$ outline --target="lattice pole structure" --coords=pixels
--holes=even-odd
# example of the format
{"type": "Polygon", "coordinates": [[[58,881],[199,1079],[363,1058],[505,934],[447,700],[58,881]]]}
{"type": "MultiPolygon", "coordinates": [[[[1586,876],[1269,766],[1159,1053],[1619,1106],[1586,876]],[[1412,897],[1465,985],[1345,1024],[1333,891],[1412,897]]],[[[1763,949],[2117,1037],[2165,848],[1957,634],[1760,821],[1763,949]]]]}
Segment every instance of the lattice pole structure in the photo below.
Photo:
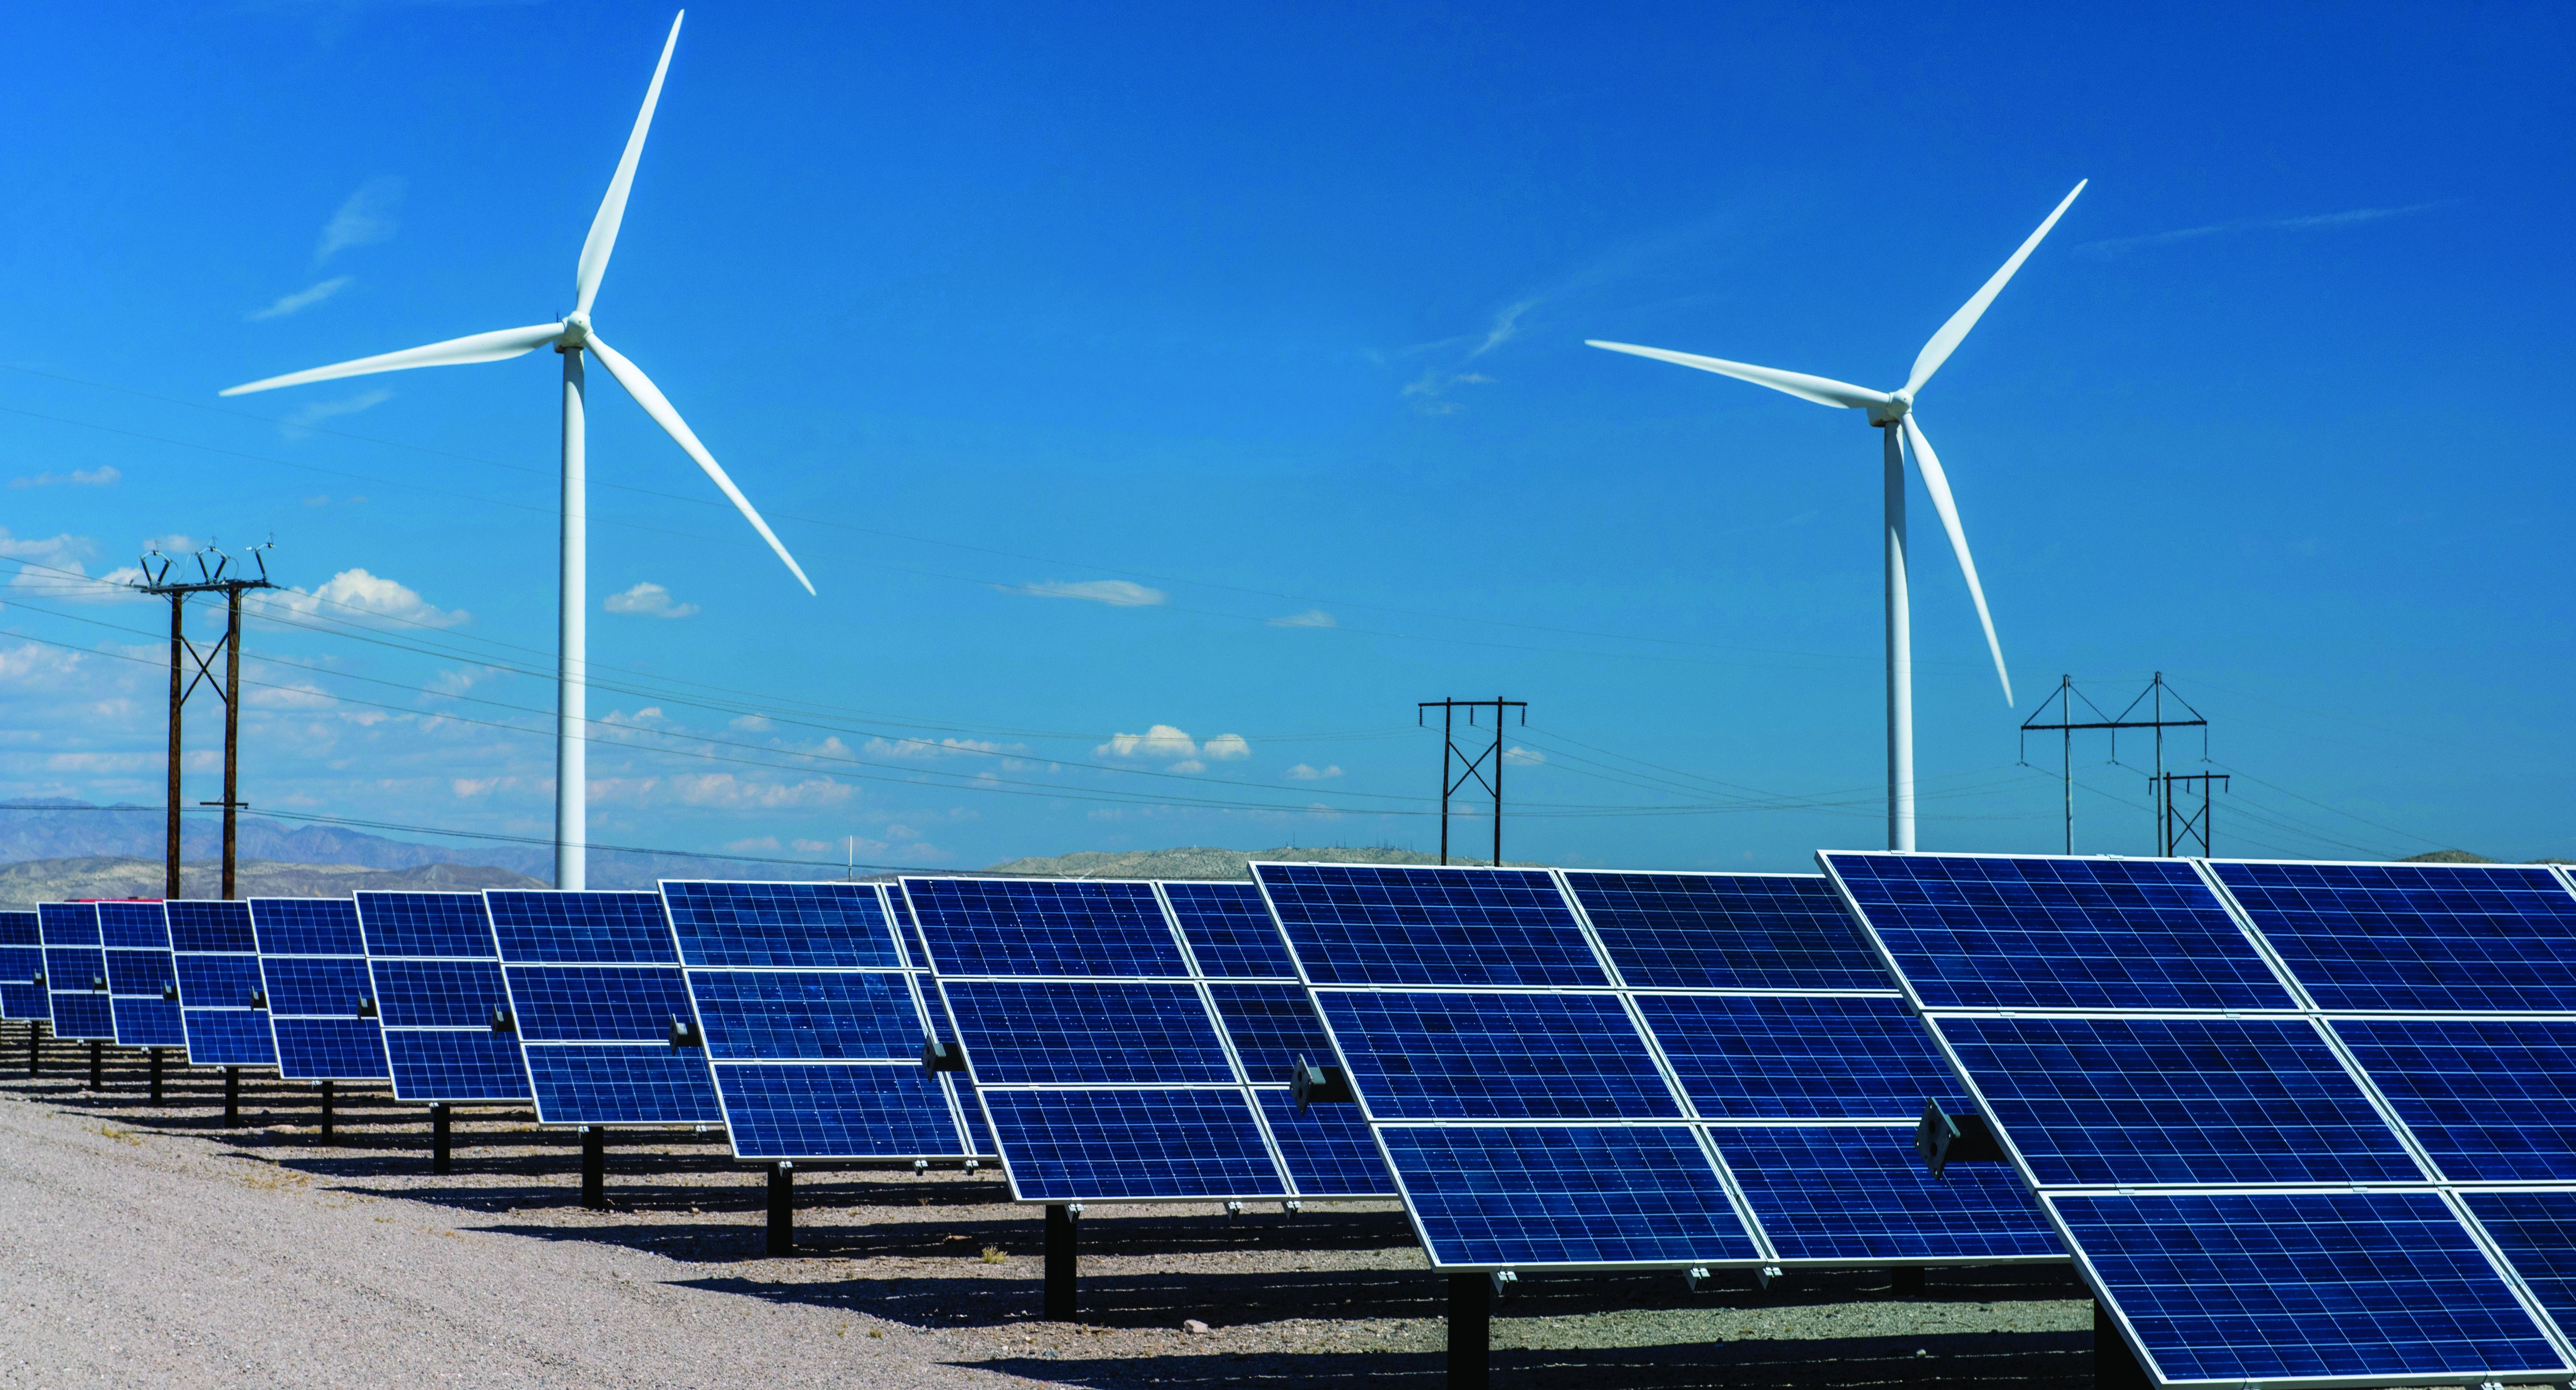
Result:
{"type": "Polygon", "coordinates": [[[183,707],[201,681],[225,704],[222,800],[203,804],[221,807],[221,898],[236,898],[237,813],[243,804],[238,795],[239,675],[243,593],[276,587],[266,573],[262,545],[248,552],[258,571],[256,578],[232,574],[232,558],[211,547],[192,556],[200,573],[196,580],[170,578],[175,560],[155,550],[143,557],[141,592],[167,598],[171,605],[167,764],[167,814],[165,856],[165,899],[181,898],[183,707]],[[223,593],[227,602],[225,634],[210,648],[200,652],[185,632],[185,605],[191,595],[223,593]],[[215,671],[218,657],[222,662],[222,674],[215,671]]]}
{"type": "MultiPolygon", "coordinates": [[[[2108,714],[2074,687],[2070,676],[2062,675],[2060,685],[2021,726],[2025,760],[2030,732],[2060,732],[2061,736],[2061,774],[2063,787],[2064,853],[2073,854],[2072,827],[2074,818],[2071,744],[2073,731],[2106,730],[2112,733],[2115,760],[2117,731],[2124,729],[2152,729],[2154,737],[2154,767],[2150,782],[2164,778],[2164,730],[2172,728],[2201,728],[2204,739],[2203,758],[2207,756],[2206,732],[2209,722],[2163,680],[2162,673],[2156,672],[2149,686],[2116,715],[2108,714]],[[2163,706],[2169,696],[2189,718],[2168,718],[2163,706]],[[2072,705],[2081,701],[2093,718],[2078,719],[2072,705]],[[2054,707],[2059,716],[2056,722],[2042,722],[2054,707]]],[[[2154,810],[2158,816],[2157,839],[2164,853],[2172,852],[2165,812],[2160,803],[2154,810]]]]}
{"type": "Polygon", "coordinates": [[[2213,782],[2223,789],[2230,781],[2228,774],[2186,774],[2160,773],[2150,778],[2150,787],[2159,809],[2162,834],[2160,853],[2168,857],[2176,856],[2185,840],[2197,840],[2200,858],[2212,855],[2211,824],[2211,789],[2213,782]],[[2187,811],[2187,794],[2179,808],[2174,788],[2178,784],[2198,784],[2201,805],[2197,812],[2187,811]]]}
{"type": "Polygon", "coordinates": [[[1503,728],[1507,709],[1518,708],[1525,726],[1527,702],[1498,699],[1466,701],[1452,699],[1418,702],[1418,723],[1426,722],[1428,709],[1442,708],[1444,716],[1444,738],[1440,819],[1440,864],[1449,864],[1451,808],[1454,795],[1472,781],[1489,792],[1493,805],[1492,864],[1502,865],[1501,828],[1503,802],[1502,769],[1505,757],[1503,728]],[[1466,710],[1469,727],[1475,727],[1477,710],[1493,709],[1493,740],[1470,756],[1455,743],[1456,716],[1459,710],[1466,710]],[[1450,771],[1454,758],[1463,768],[1453,780],[1450,771]]]}

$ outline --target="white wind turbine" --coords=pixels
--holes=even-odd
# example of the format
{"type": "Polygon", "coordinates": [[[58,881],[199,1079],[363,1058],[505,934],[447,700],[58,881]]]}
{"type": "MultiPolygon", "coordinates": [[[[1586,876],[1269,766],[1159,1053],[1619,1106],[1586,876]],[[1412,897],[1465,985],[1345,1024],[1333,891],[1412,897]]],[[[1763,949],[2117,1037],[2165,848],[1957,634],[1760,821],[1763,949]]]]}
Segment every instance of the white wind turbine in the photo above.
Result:
{"type": "Polygon", "coordinates": [[[1903,387],[1889,394],[1816,376],[1691,354],[1614,342],[1587,340],[1589,346],[1666,361],[1752,382],[1827,406],[1864,409],[1883,435],[1889,848],[1915,849],[1909,607],[1907,586],[1904,449],[1910,444],[1927,490],[1961,566],[2009,705],[2013,703],[2008,672],[1947,480],[1931,444],[1912,413],[1914,399],[2088,183],[2081,180],[1985,285],[1933,335],[1919,354],[1903,387]]]}
{"type": "Polygon", "coordinates": [[[226,396],[393,370],[504,360],[550,345],[563,357],[563,391],[555,885],[560,890],[580,890],[586,885],[586,694],[585,351],[596,356],[623,388],[692,458],[812,594],[813,586],[792,556],[659,389],[634,363],[608,345],[591,325],[591,309],[616,241],[635,173],[686,11],[675,20],[615,173],[581,250],[576,270],[576,303],[569,314],[557,322],[489,332],[256,381],[224,390],[226,396]]]}

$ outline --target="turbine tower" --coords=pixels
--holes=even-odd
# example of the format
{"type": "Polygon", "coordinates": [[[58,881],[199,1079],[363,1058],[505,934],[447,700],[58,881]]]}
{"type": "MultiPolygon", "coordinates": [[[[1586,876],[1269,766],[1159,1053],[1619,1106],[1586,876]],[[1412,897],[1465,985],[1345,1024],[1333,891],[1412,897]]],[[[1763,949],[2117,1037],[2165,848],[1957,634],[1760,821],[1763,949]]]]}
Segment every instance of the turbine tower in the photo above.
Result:
{"type": "Polygon", "coordinates": [[[691,457],[812,595],[814,587],[786,548],[659,389],[636,365],[605,342],[592,325],[591,311],[619,231],[631,187],[685,12],[674,20],[632,131],[577,261],[574,308],[556,322],[489,332],[255,381],[223,390],[223,397],[401,369],[498,361],[551,345],[562,357],[562,444],[555,885],[561,891],[586,887],[586,561],[585,352],[596,357],[623,388],[691,457]]]}
{"type": "Polygon", "coordinates": [[[1888,793],[1888,845],[1895,850],[1915,849],[1915,832],[1909,600],[1907,582],[1904,454],[1909,446],[1962,570],[2009,706],[2013,703],[2008,672],[1944,469],[1913,412],[1914,399],[2090,181],[2080,181],[1983,287],[1934,334],[1920,352],[1904,385],[1894,392],[1881,392],[1821,377],[1704,356],[1614,342],[1587,340],[1589,346],[1665,361],[1744,380],[1823,405],[1864,409],[1883,437],[1888,793]]]}

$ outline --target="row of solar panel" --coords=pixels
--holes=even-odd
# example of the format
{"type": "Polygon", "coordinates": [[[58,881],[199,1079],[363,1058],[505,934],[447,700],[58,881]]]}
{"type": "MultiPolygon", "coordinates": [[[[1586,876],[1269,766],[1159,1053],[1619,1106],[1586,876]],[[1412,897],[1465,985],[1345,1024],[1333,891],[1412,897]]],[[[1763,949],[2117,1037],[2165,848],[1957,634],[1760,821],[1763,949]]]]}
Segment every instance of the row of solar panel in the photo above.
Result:
{"type": "Polygon", "coordinates": [[[2576,1366],[2576,894],[2551,867],[2093,860],[1831,853],[1819,856],[1912,997],[2140,1358],[2161,1384],[2299,1385],[2565,1380],[2576,1366]]]}

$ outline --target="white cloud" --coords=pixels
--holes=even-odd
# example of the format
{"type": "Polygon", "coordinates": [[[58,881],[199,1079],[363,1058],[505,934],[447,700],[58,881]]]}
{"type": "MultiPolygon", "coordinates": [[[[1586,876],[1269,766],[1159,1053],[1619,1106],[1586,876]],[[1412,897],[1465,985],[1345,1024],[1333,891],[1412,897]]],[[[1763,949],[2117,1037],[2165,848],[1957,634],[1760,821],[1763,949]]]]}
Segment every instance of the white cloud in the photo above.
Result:
{"type": "Polygon", "coordinates": [[[1319,769],[1304,763],[1300,763],[1287,770],[1286,775],[1293,780],[1325,780],[1343,776],[1343,770],[1337,765],[1332,765],[1319,769]]]}
{"type": "Polygon", "coordinates": [[[316,265],[346,248],[383,242],[394,236],[399,226],[394,216],[406,187],[400,177],[383,176],[369,180],[345,200],[323,229],[314,256],[316,265]]]}
{"type": "Polygon", "coordinates": [[[763,715],[753,713],[736,717],[728,722],[728,726],[738,731],[753,732],[765,731],[774,727],[772,720],[763,715]]]}
{"type": "Polygon", "coordinates": [[[1507,749],[1504,755],[1504,761],[1511,764],[1528,765],[1544,764],[1548,761],[1544,753],[1518,745],[1507,749]]]}
{"type": "Polygon", "coordinates": [[[1116,733],[1110,741],[1096,747],[1095,756],[1129,759],[1183,760],[1196,758],[1200,751],[1196,743],[1183,731],[1171,725],[1155,724],[1144,734],[1116,733]]]}
{"type": "Polygon", "coordinates": [[[2078,252],[2096,259],[2112,259],[2137,249],[2246,231],[2324,229],[2356,225],[2406,215],[2447,205],[2439,201],[2404,206],[2361,208],[2332,213],[2263,219],[2245,219],[2129,237],[2099,240],[2078,246],[2078,252]]]}
{"type": "Polygon", "coordinates": [[[1248,758],[1252,751],[1248,743],[1242,736],[1228,733],[1208,740],[1201,746],[1201,755],[1212,760],[1228,761],[1248,758]]]}
{"type": "Polygon", "coordinates": [[[870,739],[863,749],[869,756],[929,759],[968,755],[998,755],[1025,754],[1028,750],[1025,744],[1005,745],[995,741],[948,737],[935,741],[924,739],[887,739],[879,737],[870,739]]]}
{"type": "Polygon", "coordinates": [[[282,684],[270,684],[245,690],[244,701],[245,707],[290,710],[305,710],[327,708],[338,703],[334,697],[308,680],[282,684]]]}
{"type": "Polygon", "coordinates": [[[674,604],[666,587],[646,580],[606,598],[603,605],[606,611],[614,614],[670,619],[686,618],[700,612],[699,606],[694,604],[674,604]]]}
{"type": "Polygon", "coordinates": [[[156,551],[169,556],[176,556],[194,553],[199,547],[197,542],[183,533],[172,533],[163,536],[148,538],[141,543],[145,551],[156,551]]]}
{"type": "Polygon", "coordinates": [[[303,438],[309,428],[328,420],[365,411],[392,398],[394,393],[388,388],[372,388],[344,398],[309,403],[281,418],[282,431],[291,439],[303,438]]]}
{"type": "Polygon", "coordinates": [[[329,299],[354,281],[354,276],[342,275],[318,282],[302,290],[279,297],[269,305],[246,315],[246,321],[262,321],[291,315],[329,299]]]}
{"type": "Polygon", "coordinates": [[[1116,606],[1151,606],[1163,604],[1168,596],[1162,591],[1122,580],[1107,580],[1071,582],[1049,580],[1031,582],[1013,586],[996,586],[1004,591],[1038,597],[1080,599],[1116,606]]]}
{"type": "Polygon", "coordinates": [[[1334,615],[1319,609],[1311,609],[1301,613],[1270,619],[1268,625],[1276,627],[1303,628],[1334,628],[1338,625],[1334,615]]]}
{"type": "Polygon", "coordinates": [[[419,593],[396,581],[376,576],[361,567],[341,572],[312,592],[298,588],[264,591],[255,600],[260,607],[308,618],[319,616],[342,620],[359,615],[436,628],[454,627],[470,621],[471,615],[461,610],[442,610],[426,602],[419,593]]]}
{"type": "Polygon", "coordinates": [[[64,474],[57,474],[50,471],[27,477],[14,478],[8,485],[11,489],[29,489],[56,485],[81,486],[113,486],[121,480],[121,472],[114,466],[104,466],[94,469],[74,469],[64,474]]]}

